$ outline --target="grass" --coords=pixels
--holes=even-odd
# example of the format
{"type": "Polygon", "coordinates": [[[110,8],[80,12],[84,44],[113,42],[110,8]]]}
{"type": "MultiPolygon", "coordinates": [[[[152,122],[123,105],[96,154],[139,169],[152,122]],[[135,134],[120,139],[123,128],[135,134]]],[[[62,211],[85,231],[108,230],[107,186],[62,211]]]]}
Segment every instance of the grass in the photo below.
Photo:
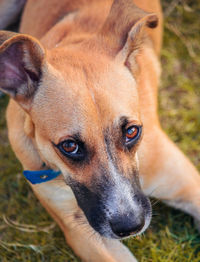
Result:
{"type": "MultiPolygon", "coordinates": [[[[190,1],[162,0],[163,6],[166,15],[165,20],[164,46],[162,52],[163,72],[159,100],[160,119],[163,127],[169,135],[189,157],[200,171],[200,87],[200,36],[199,31],[200,9],[200,1],[190,1]]],[[[66,261],[75,262],[80,261],[66,244],[62,233],[58,227],[36,199],[22,175],[22,168],[12,152],[7,139],[6,125],[4,116],[8,98],[0,98],[0,217],[0,262],[12,262],[24,261],[29,262],[40,261],[57,262],[66,261]]],[[[160,203],[153,206],[154,214],[151,226],[143,236],[123,241],[141,262],[200,262],[200,236],[195,228],[191,217],[179,211],[167,207],[160,203]]]]}

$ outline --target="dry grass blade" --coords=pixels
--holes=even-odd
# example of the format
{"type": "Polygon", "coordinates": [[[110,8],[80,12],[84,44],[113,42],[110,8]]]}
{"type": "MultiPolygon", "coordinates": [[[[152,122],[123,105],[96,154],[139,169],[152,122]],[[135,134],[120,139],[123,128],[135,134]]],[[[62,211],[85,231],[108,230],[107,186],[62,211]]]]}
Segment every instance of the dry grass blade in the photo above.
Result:
{"type": "Polygon", "coordinates": [[[5,248],[8,249],[10,250],[8,251],[15,252],[10,248],[15,248],[13,249],[20,248],[27,248],[32,250],[36,252],[37,253],[41,253],[41,247],[39,246],[34,245],[30,244],[29,245],[25,244],[17,243],[19,242],[8,243],[4,241],[0,240],[0,245],[5,248]]]}
{"type": "Polygon", "coordinates": [[[174,10],[181,0],[173,0],[168,7],[164,12],[164,16],[166,17],[170,15],[174,10]]]}
{"type": "Polygon", "coordinates": [[[8,218],[4,215],[1,217],[3,217],[3,221],[9,226],[21,231],[26,232],[32,233],[35,232],[42,232],[49,233],[49,231],[53,229],[56,225],[56,223],[52,223],[49,225],[45,227],[38,226],[34,225],[21,224],[8,218]]]}
{"type": "Polygon", "coordinates": [[[172,32],[180,39],[187,49],[189,54],[192,57],[190,58],[195,58],[196,56],[195,51],[194,53],[192,42],[191,42],[179,31],[177,27],[173,25],[166,22],[165,25],[166,28],[172,32]]]}

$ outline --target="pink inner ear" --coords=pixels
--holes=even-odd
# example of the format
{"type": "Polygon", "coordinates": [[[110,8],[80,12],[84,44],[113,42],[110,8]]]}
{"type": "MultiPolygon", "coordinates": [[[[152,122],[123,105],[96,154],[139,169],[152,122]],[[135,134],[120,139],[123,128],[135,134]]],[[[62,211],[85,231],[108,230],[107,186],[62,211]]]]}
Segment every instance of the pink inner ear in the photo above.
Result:
{"type": "Polygon", "coordinates": [[[18,64],[18,66],[14,63],[10,62],[12,61],[6,60],[5,60],[3,65],[0,66],[3,66],[4,64],[4,75],[5,73],[4,77],[6,78],[13,79],[20,81],[19,80],[23,81],[23,76],[19,69],[20,66],[18,64]]]}
{"type": "Polygon", "coordinates": [[[7,44],[4,48],[3,44],[0,49],[0,89],[12,97],[17,98],[15,99],[22,98],[27,99],[31,97],[34,93],[37,88],[37,84],[39,80],[40,74],[40,65],[36,66],[35,65],[32,60],[38,60],[37,54],[38,56],[37,50],[33,49],[28,40],[26,41],[21,41],[13,42],[9,45],[7,44]]]}
{"type": "Polygon", "coordinates": [[[10,46],[3,52],[0,55],[0,87],[3,91],[5,89],[6,92],[11,95],[16,94],[20,91],[20,87],[26,82],[26,74],[23,67],[23,59],[22,61],[23,56],[23,52],[21,44],[15,43],[10,46]]]}

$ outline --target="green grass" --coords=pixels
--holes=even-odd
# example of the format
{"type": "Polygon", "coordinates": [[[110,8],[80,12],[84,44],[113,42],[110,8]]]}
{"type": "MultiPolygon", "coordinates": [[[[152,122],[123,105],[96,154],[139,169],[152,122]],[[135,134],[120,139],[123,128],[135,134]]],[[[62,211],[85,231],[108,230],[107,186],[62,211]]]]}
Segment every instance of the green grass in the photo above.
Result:
{"type": "MultiPolygon", "coordinates": [[[[181,4],[175,5],[178,1],[166,0],[162,2],[166,16],[165,23],[164,45],[162,52],[163,71],[160,91],[159,102],[160,119],[163,127],[169,135],[189,157],[196,166],[200,170],[200,58],[200,35],[199,31],[200,11],[200,2],[195,0],[191,1],[181,1],[181,4]]],[[[0,99],[0,217],[0,261],[6,262],[31,261],[50,261],[54,262],[65,261],[75,262],[80,261],[66,244],[62,233],[58,227],[42,207],[33,194],[25,180],[21,174],[22,168],[12,152],[7,139],[6,125],[4,115],[8,99],[5,97],[0,99]]],[[[169,261],[178,262],[200,262],[200,236],[195,228],[191,217],[179,211],[170,208],[160,203],[153,206],[154,214],[151,225],[144,235],[140,237],[129,239],[124,242],[141,262],[165,262],[169,261]]]]}

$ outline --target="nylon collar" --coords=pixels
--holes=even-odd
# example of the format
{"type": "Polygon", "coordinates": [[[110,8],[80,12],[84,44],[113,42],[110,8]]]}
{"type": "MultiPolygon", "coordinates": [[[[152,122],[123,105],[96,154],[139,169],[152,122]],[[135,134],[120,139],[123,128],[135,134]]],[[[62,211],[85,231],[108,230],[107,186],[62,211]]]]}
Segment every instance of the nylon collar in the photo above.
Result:
{"type": "Polygon", "coordinates": [[[46,182],[52,180],[61,174],[61,172],[59,171],[57,171],[50,169],[46,170],[32,171],[27,170],[23,171],[23,174],[27,180],[33,184],[38,184],[46,182]]]}

